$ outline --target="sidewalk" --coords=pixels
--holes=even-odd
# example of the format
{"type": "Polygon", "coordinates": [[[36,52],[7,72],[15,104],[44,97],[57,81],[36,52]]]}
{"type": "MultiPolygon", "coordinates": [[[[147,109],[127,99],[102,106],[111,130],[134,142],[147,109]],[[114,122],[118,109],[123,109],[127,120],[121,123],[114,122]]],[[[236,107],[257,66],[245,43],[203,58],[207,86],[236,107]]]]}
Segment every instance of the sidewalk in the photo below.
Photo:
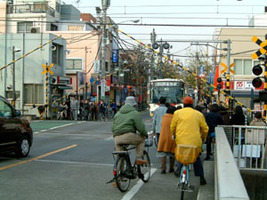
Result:
{"type": "Polygon", "coordinates": [[[214,169],[214,161],[212,160],[208,161],[204,161],[203,165],[204,169],[205,178],[207,182],[207,184],[203,186],[200,186],[199,189],[197,197],[197,200],[213,200],[215,199],[214,188],[215,190],[214,169]]]}

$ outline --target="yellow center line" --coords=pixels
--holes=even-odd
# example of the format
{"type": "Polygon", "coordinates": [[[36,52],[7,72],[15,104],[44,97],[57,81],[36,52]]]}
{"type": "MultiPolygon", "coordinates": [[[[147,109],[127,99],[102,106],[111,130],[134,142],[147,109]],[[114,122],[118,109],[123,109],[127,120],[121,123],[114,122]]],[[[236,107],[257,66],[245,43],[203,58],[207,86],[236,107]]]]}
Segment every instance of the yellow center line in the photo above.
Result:
{"type": "Polygon", "coordinates": [[[3,170],[14,167],[19,165],[24,164],[28,162],[34,161],[48,156],[62,151],[72,148],[79,146],[75,144],[64,148],[63,148],[47,153],[33,158],[28,160],[26,160],[16,163],[2,167],[0,167],[0,171],[3,170]]]}

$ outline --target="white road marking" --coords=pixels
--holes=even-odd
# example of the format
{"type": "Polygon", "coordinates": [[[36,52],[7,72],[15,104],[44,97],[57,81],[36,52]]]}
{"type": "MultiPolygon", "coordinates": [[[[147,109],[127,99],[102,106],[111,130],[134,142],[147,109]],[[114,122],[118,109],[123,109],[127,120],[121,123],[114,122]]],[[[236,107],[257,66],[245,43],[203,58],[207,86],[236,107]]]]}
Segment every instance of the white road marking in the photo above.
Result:
{"type": "Polygon", "coordinates": [[[115,165],[113,164],[98,163],[82,162],[72,161],[68,161],[50,160],[40,159],[35,161],[40,162],[48,162],[52,163],[67,164],[74,164],[85,165],[100,166],[105,166],[112,167],[115,165]]]}
{"type": "Polygon", "coordinates": [[[113,140],[113,136],[111,136],[104,139],[107,141],[112,140],[113,140]]]}
{"type": "MultiPolygon", "coordinates": [[[[145,183],[141,180],[139,180],[136,184],[136,185],[132,187],[132,189],[123,196],[122,200],[128,200],[132,199],[134,195],[138,192],[143,185],[145,183]]],[[[151,176],[155,173],[157,169],[156,168],[152,168],[151,171],[151,176]]],[[[146,173],[145,177],[147,175],[146,173]]]]}
{"type": "Polygon", "coordinates": [[[49,130],[54,130],[55,129],[64,127],[69,126],[75,124],[85,123],[83,122],[85,121],[80,121],[82,122],[72,123],[65,124],[58,126],[47,129],[42,130],[34,132],[32,133],[36,134],[48,131],[49,130]]]}

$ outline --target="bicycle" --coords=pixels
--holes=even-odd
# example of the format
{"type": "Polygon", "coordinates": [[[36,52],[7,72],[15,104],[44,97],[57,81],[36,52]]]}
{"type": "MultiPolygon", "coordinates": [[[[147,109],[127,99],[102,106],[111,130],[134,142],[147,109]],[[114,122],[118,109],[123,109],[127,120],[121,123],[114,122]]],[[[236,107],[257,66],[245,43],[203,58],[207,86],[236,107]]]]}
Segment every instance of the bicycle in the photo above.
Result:
{"type": "Polygon", "coordinates": [[[180,199],[183,200],[184,196],[184,192],[193,192],[195,188],[195,187],[189,184],[189,165],[182,165],[180,175],[179,181],[177,185],[178,190],[182,191],[181,192],[181,196],[180,199]]]}
{"type": "Polygon", "coordinates": [[[112,153],[115,158],[116,156],[116,159],[113,170],[114,178],[108,182],[106,183],[110,183],[112,182],[116,183],[118,189],[122,192],[123,192],[127,191],[130,185],[131,179],[140,178],[145,184],[150,179],[151,171],[151,166],[149,154],[148,155],[149,150],[149,146],[153,145],[153,144],[152,140],[148,139],[150,140],[146,140],[145,147],[147,147],[147,150],[144,150],[143,154],[142,159],[148,161],[148,163],[140,165],[132,164],[129,151],[136,148],[133,146],[126,145],[122,145],[125,149],[125,151],[115,152],[112,153]]]}
{"type": "Polygon", "coordinates": [[[182,192],[181,193],[180,199],[183,200],[184,196],[184,192],[193,192],[195,188],[194,186],[190,185],[189,180],[189,165],[194,163],[196,160],[199,154],[198,148],[196,146],[190,145],[177,145],[176,155],[175,155],[177,160],[182,164],[182,168],[181,166],[179,181],[177,185],[178,190],[182,192]]]}

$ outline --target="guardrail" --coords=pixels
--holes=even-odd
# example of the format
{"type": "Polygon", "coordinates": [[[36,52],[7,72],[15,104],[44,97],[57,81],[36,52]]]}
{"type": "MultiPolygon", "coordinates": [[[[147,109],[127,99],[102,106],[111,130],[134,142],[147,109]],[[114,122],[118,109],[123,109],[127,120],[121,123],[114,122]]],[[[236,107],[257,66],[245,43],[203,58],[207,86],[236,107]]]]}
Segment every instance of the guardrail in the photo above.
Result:
{"type": "Polygon", "coordinates": [[[267,171],[267,162],[266,145],[265,138],[266,140],[267,126],[238,126],[232,125],[234,126],[219,126],[224,128],[224,132],[226,133],[231,148],[239,169],[242,170],[254,170],[267,171]]]}
{"type": "Polygon", "coordinates": [[[243,181],[238,168],[235,162],[235,160],[223,127],[216,127],[215,131],[216,133],[216,154],[215,159],[216,157],[215,164],[215,198],[219,200],[225,200],[223,199],[232,200],[249,200],[249,197],[243,181]]]}

